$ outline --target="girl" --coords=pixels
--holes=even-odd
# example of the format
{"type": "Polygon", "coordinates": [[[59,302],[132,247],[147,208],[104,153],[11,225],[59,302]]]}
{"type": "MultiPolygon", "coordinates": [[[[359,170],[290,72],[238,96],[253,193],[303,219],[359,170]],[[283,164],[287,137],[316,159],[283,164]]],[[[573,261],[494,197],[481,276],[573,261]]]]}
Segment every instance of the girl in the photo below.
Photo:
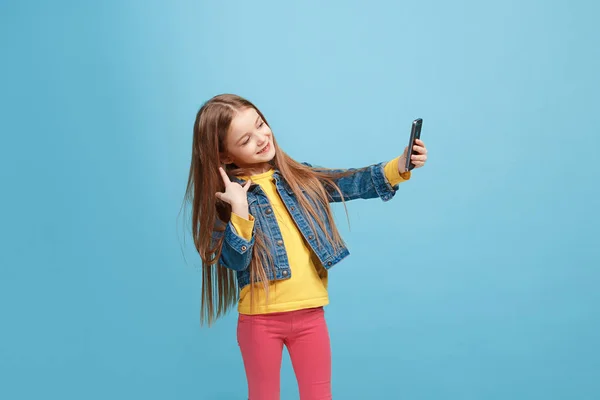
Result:
{"type": "MultiPolygon", "coordinates": [[[[263,114],[250,102],[238,96],[226,94],[213,97],[200,108],[194,126],[192,159],[186,195],[192,206],[192,234],[203,265],[201,321],[210,324],[237,303],[238,312],[237,337],[246,372],[250,400],[279,399],[280,372],[283,344],[288,349],[298,383],[301,400],[331,399],[331,351],[323,307],[329,303],[327,288],[328,270],[349,254],[333,220],[329,203],[355,199],[381,198],[385,202],[393,197],[400,183],[410,179],[411,173],[405,170],[407,147],[402,155],[390,161],[358,169],[334,170],[314,167],[309,164],[296,162],[280,149],[263,114]]],[[[423,142],[418,140],[411,161],[417,167],[423,166],[427,158],[427,151],[423,142]]]]}

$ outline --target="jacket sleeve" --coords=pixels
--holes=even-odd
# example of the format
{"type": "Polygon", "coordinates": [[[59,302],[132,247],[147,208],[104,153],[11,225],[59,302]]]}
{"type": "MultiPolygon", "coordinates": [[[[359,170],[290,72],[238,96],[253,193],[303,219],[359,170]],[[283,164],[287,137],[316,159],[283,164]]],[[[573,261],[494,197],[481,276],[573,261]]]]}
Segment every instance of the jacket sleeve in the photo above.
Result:
{"type": "Polygon", "coordinates": [[[221,253],[218,264],[236,271],[243,271],[250,265],[255,237],[254,236],[254,218],[249,215],[249,220],[245,220],[233,213],[231,219],[226,225],[221,221],[219,221],[221,229],[213,230],[212,239],[217,241],[224,237],[221,253]],[[222,225],[225,225],[225,230],[222,229],[222,225]]]}
{"type": "MultiPolygon", "coordinates": [[[[321,167],[314,167],[308,163],[302,163],[320,172],[335,174],[342,172],[350,172],[347,176],[333,179],[336,184],[339,188],[345,201],[357,199],[370,199],[379,197],[384,201],[388,201],[393,198],[398,188],[400,183],[410,179],[410,172],[400,173],[397,170],[397,166],[398,158],[388,162],[383,162],[358,169],[354,168],[346,169],[325,169],[321,167]]],[[[329,195],[332,202],[340,202],[342,199],[338,191],[330,187],[326,187],[329,195]]]]}

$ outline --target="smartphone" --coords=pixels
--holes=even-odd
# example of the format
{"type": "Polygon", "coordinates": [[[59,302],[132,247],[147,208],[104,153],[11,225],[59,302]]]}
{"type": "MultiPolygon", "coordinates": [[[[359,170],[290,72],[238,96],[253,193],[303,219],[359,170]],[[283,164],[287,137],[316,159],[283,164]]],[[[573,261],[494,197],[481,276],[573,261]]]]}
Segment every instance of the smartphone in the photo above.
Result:
{"type": "Polygon", "coordinates": [[[415,144],[415,140],[420,138],[422,123],[424,121],[420,118],[414,120],[412,124],[410,137],[407,155],[406,164],[406,168],[408,172],[416,167],[411,161],[411,157],[413,153],[413,148],[415,144]]]}

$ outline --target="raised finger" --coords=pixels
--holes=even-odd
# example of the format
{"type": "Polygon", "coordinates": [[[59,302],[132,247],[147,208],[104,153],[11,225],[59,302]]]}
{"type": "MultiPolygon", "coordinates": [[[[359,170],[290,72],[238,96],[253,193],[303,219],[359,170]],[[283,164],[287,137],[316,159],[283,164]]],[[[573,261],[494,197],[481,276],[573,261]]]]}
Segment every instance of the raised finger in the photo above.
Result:
{"type": "Polygon", "coordinates": [[[226,185],[230,183],[232,183],[231,182],[227,174],[222,167],[219,167],[219,171],[225,184],[226,185]]]}
{"type": "Polygon", "coordinates": [[[253,182],[249,179],[243,187],[246,192],[248,192],[248,190],[250,186],[252,183],[253,182]]]}

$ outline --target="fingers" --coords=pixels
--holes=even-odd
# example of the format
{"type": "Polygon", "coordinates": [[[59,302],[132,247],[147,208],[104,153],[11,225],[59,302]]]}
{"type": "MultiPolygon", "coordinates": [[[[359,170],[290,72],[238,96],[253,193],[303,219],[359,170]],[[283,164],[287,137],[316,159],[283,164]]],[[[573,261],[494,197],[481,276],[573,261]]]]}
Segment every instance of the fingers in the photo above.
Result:
{"type": "Polygon", "coordinates": [[[416,139],[415,141],[415,145],[413,147],[413,151],[411,155],[411,161],[426,161],[427,157],[427,150],[424,144],[420,139],[416,139]]]}
{"type": "Polygon", "coordinates": [[[251,179],[248,179],[248,181],[246,183],[243,187],[243,189],[246,191],[244,192],[248,192],[248,190],[250,186],[252,183],[251,179]]]}
{"type": "Polygon", "coordinates": [[[415,152],[419,154],[427,154],[427,150],[426,147],[418,145],[414,145],[413,148],[413,154],[415,154],[415,152]]]}
{"type": "Polygon", "coordinates": [[[216,194],[216,198],[220,200],[223,200],[222,195],[223,197],[223,193],[221,192],[217,192],[216,194]]]}
{"type": "Polygon", "coordinates": [[[423,141],[417,138],[413,147],[413,153],[411,156],[411,163],[417,168],[424,166],[424,165],[427,160],[427,150],[423,141]]]}
{"type": "Polygon", "coordinates": [[[226,186],[231,182],[227,174],[222,167],[219,167],[219,171],[226,186]]]}
{"type": "Polygon", "coordinates": [[[423,162],[427,160],[427,155],[420,155],[415,154],[411,155],[411,161],[423,161],[423,162]]]}

